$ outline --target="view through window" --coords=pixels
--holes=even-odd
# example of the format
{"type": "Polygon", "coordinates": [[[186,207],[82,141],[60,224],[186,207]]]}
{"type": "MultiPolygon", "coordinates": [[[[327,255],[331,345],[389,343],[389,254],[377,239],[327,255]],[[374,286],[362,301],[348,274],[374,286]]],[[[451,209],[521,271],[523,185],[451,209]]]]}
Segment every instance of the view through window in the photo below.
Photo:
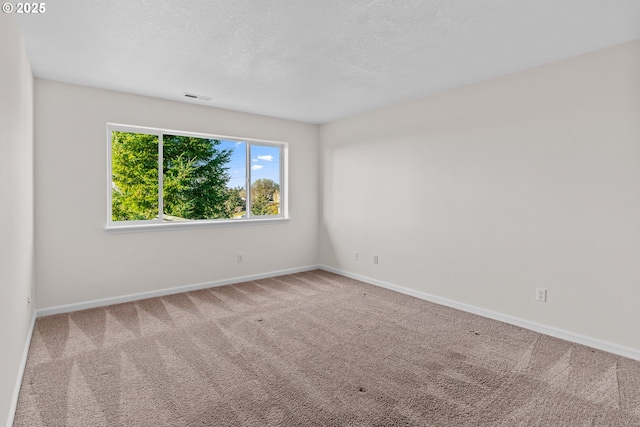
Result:
{"type": "Polygon", "coordinates": [[[153,222],[158,223],[211,220],[238,220],[254,218],[282,217],[284,144],[231,139],[159,130],[110,125],[108,129],[110,148],[110,219],[112,225],[153,222]]]}

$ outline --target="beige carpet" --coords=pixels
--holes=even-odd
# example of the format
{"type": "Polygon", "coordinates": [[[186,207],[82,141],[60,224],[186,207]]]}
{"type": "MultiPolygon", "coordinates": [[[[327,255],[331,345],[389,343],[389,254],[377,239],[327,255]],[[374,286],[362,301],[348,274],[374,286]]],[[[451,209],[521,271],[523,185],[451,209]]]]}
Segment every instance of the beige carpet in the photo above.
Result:
{"type": "Polygon", "coordinates": [[[609,354],[392,292],[320,270],[37,319],[14,426],[492,426],[640,426],[640,362],[609,354]]]}

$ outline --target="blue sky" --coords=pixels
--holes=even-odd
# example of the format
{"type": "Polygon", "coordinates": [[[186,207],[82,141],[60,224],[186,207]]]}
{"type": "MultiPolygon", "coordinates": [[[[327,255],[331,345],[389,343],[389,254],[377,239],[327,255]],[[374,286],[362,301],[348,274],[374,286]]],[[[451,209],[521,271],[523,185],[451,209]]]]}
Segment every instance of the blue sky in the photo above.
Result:
{"type": "MultiPolygon", "coordinates": [[[[271,179],[280,185],[280,148],[271,146],[262,146],[253,144],[251,148],[251,177],[252,183],[258,179],[271,179]]],[[[228,148],[234,148],[229,167],[229,173],[232,177],[228,183],[228,187],[244,187],[246,171],[246,143],[238,141],[220,140],[220,144],[219,148],[223,149],[228,148]]]]}

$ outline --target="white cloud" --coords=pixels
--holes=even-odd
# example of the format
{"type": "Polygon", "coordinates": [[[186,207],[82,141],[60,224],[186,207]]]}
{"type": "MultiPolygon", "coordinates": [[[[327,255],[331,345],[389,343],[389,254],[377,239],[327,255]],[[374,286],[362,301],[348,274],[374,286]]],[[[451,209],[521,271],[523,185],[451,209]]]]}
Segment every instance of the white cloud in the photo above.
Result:
{"type": "Polygon", "coordinates": [[[271,161],[273,160],[273,156],[271,155],[265,155],[263,156],[258,156],[258,160],[271,161]]]}
{"type": "Polygon", "coordinates": [[[254,165],[250,168],[253,170],[259,170],[263,168],[265,166],[261,165],[254,165]]]}
{"type": "Polygon", "coordinates": [[[258,162],[258,159],[252,159],[253,162],[258,162]]]}

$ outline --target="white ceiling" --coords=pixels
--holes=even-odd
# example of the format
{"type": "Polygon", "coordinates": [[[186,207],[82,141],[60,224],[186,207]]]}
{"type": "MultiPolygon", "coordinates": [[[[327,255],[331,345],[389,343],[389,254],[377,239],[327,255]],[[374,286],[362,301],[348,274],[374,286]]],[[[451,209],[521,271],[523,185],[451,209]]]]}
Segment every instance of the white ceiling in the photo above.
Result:
{"type": "Polygon", "coordinates": [[[638,0],[188,0],[56,0],[47,2],[44,15],[18,15],[35,77],[37,77],[314,123],[324,123],[407,100],[439,92],[635,39],[640,39],[640,5],[638,0]],[[184,91],[213,97],[212,101],[185,100],[184,91]]]}

